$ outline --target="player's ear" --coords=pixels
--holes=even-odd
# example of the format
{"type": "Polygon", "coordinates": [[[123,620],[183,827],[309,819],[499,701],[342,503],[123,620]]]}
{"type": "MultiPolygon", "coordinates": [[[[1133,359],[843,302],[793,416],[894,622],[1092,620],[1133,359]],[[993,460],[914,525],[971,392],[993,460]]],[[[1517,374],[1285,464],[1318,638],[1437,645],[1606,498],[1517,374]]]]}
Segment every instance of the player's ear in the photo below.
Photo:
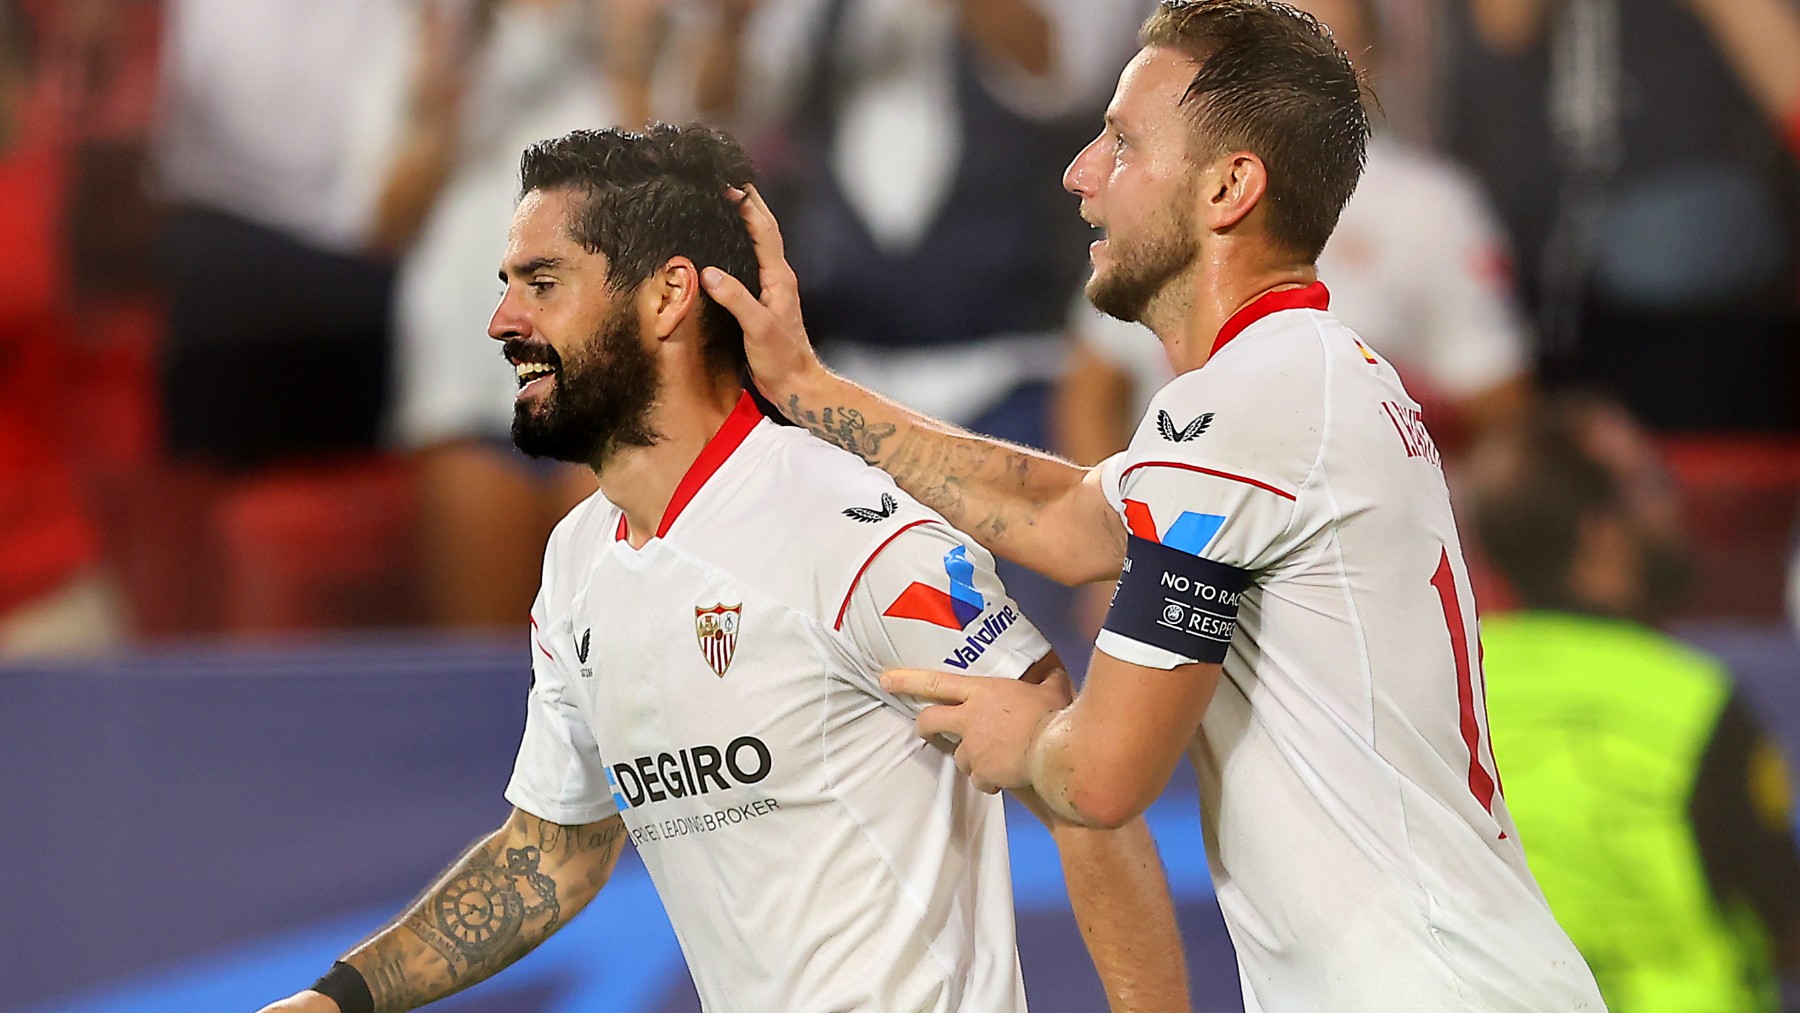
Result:
{"type": "Polygon", "coordinates": [[[1202,185],[1200,196],[1201,220],[1209,231],[1218,232],[1230,229],[1246,219],[1260,204],[1267,190],[1268,181],[1267,170],[1259,156],[1247,151],[1237,151],[1222,156],[1201,171],[1202,185]]]}
{"type": "Polygon", "coordinates": [[[666,340],[673,336],[683,322],[696,317],[703,299],[699,270],[692,260],[682,255],[671,258],[648,278],[640,290],[640,309],[646,317],[650,335],[658,340],[666,340]]]}

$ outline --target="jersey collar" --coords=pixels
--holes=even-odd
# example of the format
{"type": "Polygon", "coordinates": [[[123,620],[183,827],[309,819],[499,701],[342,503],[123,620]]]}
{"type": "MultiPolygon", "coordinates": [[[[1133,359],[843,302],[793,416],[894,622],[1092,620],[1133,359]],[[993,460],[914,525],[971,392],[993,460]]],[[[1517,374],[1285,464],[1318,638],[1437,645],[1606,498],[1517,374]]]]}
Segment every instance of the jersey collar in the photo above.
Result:
{"type": "Polygon", "coordinates": [[[1329,293],[1322,282],[1315,282],[1302,288],[1274,291],[1263,294],[1235,313],[1220,330],[1208,356],[1215,355],[1248,327],[1265,317],[1282,310],[1301,309],[1327,310],[1329,303],[1329,293]]]}
{"type": "MultiPolygon", "coordinates": [[[[726,419],[704,447],[678,484],[658,526],[655,537],[664,538],[680,514],[706,483],[723,465],[764,417],[751,395],[745,391],[726,419]]],[[[615,533],[615,541],[624,541],[628,535],[625,515],[621,510],[615,533]]]]}

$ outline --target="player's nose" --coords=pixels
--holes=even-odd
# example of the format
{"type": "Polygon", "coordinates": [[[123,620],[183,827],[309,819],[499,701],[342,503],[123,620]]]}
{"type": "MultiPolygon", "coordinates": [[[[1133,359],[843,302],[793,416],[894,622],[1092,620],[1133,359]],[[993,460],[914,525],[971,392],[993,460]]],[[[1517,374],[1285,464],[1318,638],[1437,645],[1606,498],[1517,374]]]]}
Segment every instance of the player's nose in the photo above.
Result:
{"type": "Polygon", "coordinates": [[[521,300],[515,296],[513,289],[509,287],[503,295],[490,320],[487,332],[491,338],[503,341],[513,337],[526,338],[532,337],[532,328],[529,316],[524,310],[521,300]]]}
{"type": "Polygon", "coordinates": [[[1097,182],[1101,177],[1096,168],[1095,156],[1103,140],[1103,136],[1090,141],[1074,158],[1065,170],[1062,181],[1065,189],[1069,192],[1085,199],[1095,196],[1097,182]]]}

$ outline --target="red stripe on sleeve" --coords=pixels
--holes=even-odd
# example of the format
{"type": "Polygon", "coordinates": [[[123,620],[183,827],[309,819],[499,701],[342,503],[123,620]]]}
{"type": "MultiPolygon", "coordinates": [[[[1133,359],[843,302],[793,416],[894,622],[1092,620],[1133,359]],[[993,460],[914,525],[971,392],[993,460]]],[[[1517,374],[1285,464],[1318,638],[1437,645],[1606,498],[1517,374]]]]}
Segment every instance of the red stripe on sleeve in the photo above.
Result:
{"type": "Polygon", "coordinates": [[[529,616],[531,629],[533,630],[532,642],[544,655],[548,659],[554,663],[555,659],[553,655],[544,646],[538,638],[537,634],[540,630],[538,622],[534,614],[529,616]]]}
{"type": "Polygon", "coordinates": [[[886,539],[871,553],[858,570],[846,591],[834,622],[834,630],[841,630],[852,596],[864,575],[875,560],[894,540],[907,531],[924,524],[937,523],[934,518],[924,518],[907,524],[886,539]]]}
{"type": "Polygon", "coordinates": [[[1163,461],[1147,461],[1133,465],[1121,474],[1121,480],[1135,470],[1146,467],[1164,467],[1190,471],[1241,483],[1269,492],[1291,501],[1297,501],[1296,495],[1258,480],[1231,473],[1184,463],[1163,461]]]}

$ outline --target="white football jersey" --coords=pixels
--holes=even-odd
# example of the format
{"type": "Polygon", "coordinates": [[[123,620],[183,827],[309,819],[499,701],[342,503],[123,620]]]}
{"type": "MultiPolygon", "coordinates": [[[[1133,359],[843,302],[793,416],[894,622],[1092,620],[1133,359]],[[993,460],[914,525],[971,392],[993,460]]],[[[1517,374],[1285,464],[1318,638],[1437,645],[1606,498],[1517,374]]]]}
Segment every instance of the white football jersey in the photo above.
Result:
{"type": "Polygon", "coordinates": [[[708,1011],[1023,1011],[1003,807],[957,771],[950,756],[916,736],[917,702],[884,694],[877,679],[889,667],[930,667],[1017,678],[1050,649],[1005,593],[988,554],[861,461],[804,433],[764,421],[747,395],[682,480],[654,538],[638,550],[625,541],[623,512],[598,494],[576,508],[552,534],[533,616],[534,677],[526,728],[507,798],[520,809],[556,823],[579,824],[621,815],[662,899],[708,1011]]]}
{"type": "Polygon", "coordinates": [[[1226,324],[1206,365],[1177,377],[1156,396],[1129,449],[1102,464],[1103,487],[1131,533],[1127,569],[1097,648],[1119,659],[1158,668],[1223,658],[1223,677],[1191,750],[1199,774],[1205,838],[1217,893],[1237,951],[1246,1006],[1249,1011],[1598,1011],[1605,1008],[1585,963],[1553,918],[1529,870],[1503,797],[1488,738],[1475,609],[1436,448],[1394,369],[1326,311],[1328,294],[1319,284],[1265,295],[1226,324]]]}

